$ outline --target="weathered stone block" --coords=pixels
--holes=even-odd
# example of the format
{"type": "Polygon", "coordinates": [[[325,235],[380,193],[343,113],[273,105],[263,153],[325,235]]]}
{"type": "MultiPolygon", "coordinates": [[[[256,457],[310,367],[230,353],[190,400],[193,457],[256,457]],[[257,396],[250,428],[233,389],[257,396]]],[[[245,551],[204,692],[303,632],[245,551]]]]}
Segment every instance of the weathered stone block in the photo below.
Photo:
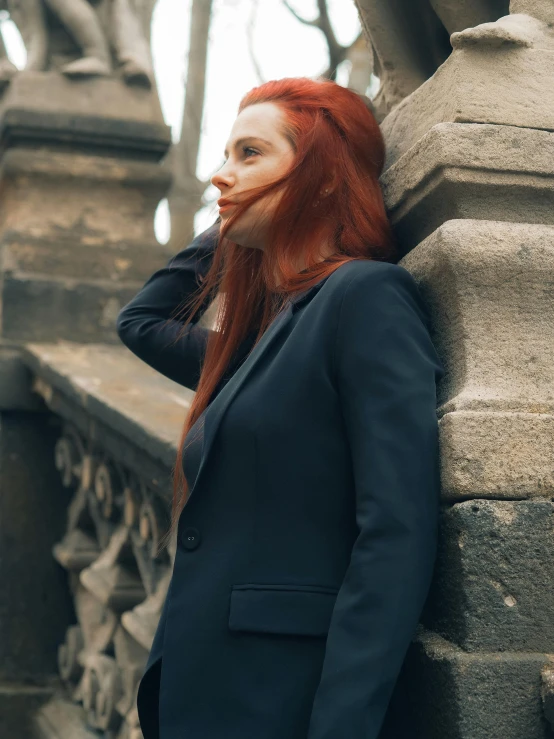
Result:
{"type": "Polygon", "coordinates": [[[169,129],[164,123],[155,91],[125,88],[116,79],[90,80],[78,86],[57,73],[29,73],[17,74],[0,102],[0,142],[2,149],[0,176],[2,195],[0,206],[2,265],[2,337],[19,341],[64,339],[84,342],[95,341],[118,342],[115,327],[117,314],[151,274],[166,263],[171,254],[157,243],[154,232],[154,213],[171,184],[171,170],[159,163],[170,144],[169,129]]]}
{"type": "Polygon", "coordinates": [[[410,649],[394,694],[380,739],[552,739],[554,735],[550,729],[543,713],[541,698],[541,668],[552,661],[552,655],[530,652],[482,652],[466,653],[435,634],[421,630],[410,649]]]}
{"type": "Polygon", "coordinates": [[[37,150],[16,146],[3,153],[0,174],[2,186],[2,230],[51,242],[61,238],[95,250],[103,245],[119,242],[144,244],[148,242],[162,252],[154,237],[153,218],[157,205],[167,192],[170,182],[170,173],[158,163],[137,159],[119,157],[115,154],[99,156],[86,152],[60,151],[43,147],[37,150]]]}
{"type": "Polygon", "coordinates": [[[439,388],[439,408],[441,440],[442,492],[446,500],[458,500],[470,497],[519,498],[554,495],[554,470],[550,459],[554,444],[554,302],[551,296],[554,270],[554,230],[552,226],[471,220],[454,220],[444,224],[399,262],[414,276],[431,313],[435,345],[446,365],[446,374],[439,388]]]}
{"type": "Polygon", "coordinates": [[[474,219],[512,222],[554,224],[554,132],[488,124],[440,123],[431,129],[382,175],[381,180],[386,204],[402,249],[406,253],[449,219],[474,219]]]}
{"type": "Polygon", "coordinates": [[[537,496],[550,497],[554,495],[554,469],[552,463],[552,450],[554,446],[554,415],[543,413],[455,411],[447,413],[440,418],[441,468],[442,496],[446,500],[458,500],[472,496],[510,499],[537,496]]]}
{"type": "Polygon", "coordinates": [[[441,415],[453,411],[516,411],[534,414],[554,414],[554,301],[551,296],[554,285],[554,227],[536,224],[462,219],[445,223],[401,260],[400,264],[409,270],[416,280],[433,318],[434,340],[441,355],[445,358],[447,373],[441,384],[439,402],[441,415]]]}
{"type": "Polygon", "coordinates": [[[457,503],[442,513],[439,554],[433,583],[423,619],[425,625],[466,650],[554,652],[554,588],[554,504],[551,500],[513,501],[476,500],[457,503]]]}
{"type": "Polygon", "coordinates": [[[0,138],[9,145],[19,141],[53,141],[59,146],[61,142],[70,143],[72,147],[90,148],[99,147],[139,152],[143,158],[150,154],[158,159],[167,151],[170,143],[170,129],[164,122],[159,100],[155,90],[125,87],[117,78],[92,77],[76,86],[74,81],[56,72],[40,72],[27,71],[16,74],[2,98],[0,109],[0,138]]]}
{"type": "Polygon", "coordinates": [[[38,237],[12,231],[5,231],[1,241],[3,274],[14,273],[40,274],[46,277],[60,278],[67,277],[77,280],[105,280],[116,284],[137,282],[141,287],[147,276],[163,266],[174,254],[173,250],[161,245],[154,248],[151,242],[142,243],[119,240],[103,241],[92,243],[90,238],[73,234],[53,238],[49,236],[38,237]]]}
{"type": "Polygon", "coordinates": [[[80,343],[99,341],[115,344],[119,343],[115,327],[117,314],[138,290],[142,283],[114,283],[108,280],[81,281],[70,277],[45,277],[38,280],[36,275],[25,273],[12,273],[5,275],[1,288],[0,297],[2,301],[1,330],[5,338],[23,341],[54,341],[61,338],[80,343]]]}
{"type": "Polygon", "coordinates": [[[475,48],[454,50],[433,76],[395,107],[382,123],[382,130],[387,142],[387,168],[391,166],[434,126],[444,122],[491,124],[549,130],[554,130],[554,52],[540,48],[510,48],[501,53],[496,47],[475,48]]]}

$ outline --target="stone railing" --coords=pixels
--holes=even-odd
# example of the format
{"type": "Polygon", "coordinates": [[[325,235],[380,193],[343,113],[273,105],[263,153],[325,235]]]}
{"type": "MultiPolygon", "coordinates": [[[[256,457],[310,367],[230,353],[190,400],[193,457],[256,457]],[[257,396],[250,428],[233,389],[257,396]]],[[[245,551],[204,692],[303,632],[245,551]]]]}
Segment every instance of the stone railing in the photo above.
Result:
{"type": "Polygon", "coordinates": [[[135,698],[168,588],[174,554],[174,543],[159,554],[160,537],[167,531],[171,484],[170,476],[179,432],[193,393],[163,377],[131,355],[124,347],[63,343],[26,345],[23,357],[32,374],[32,387],[57,420],[59,435],[55,444],[55,464],[64,486],[71,491],[65,534],[53,547],[53,557],[65,569],[76,615],[58,649],[59,676],[64,690],[40,709],[35,720],[42,736],[59,736],[51,727],[60,722],[80,724],[79,737],[102,736],[108,739],[141,739],[135,698]]]}

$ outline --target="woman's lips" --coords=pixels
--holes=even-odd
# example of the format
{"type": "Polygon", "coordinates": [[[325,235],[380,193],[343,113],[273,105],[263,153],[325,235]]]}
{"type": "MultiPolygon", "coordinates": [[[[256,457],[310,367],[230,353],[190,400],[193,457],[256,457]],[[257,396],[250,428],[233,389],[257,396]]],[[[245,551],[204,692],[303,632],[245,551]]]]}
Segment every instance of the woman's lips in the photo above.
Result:
{"type": "Polygon", "coordinates": [[[228,203],[230,204],[224,204],[220,206],[219,207],[219,212],[222,213],[231,208],[234,207],[234,204],[228,203]]]}

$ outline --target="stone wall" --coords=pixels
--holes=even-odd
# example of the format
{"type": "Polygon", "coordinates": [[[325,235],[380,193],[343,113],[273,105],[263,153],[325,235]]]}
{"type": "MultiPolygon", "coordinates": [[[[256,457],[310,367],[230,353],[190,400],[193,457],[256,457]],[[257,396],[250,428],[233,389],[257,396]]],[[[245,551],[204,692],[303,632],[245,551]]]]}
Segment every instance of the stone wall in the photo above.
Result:
{"type": "Polygon", "coordinates": [[[452,34],[453,51],[435,74],[392,110],[381,125],[388,145],[388,160],[382,181],[387,203],[404,255],[400,263],[412,272],[433,315],[434,341],[447,369],[439,391],[439,415],[443,507],[439,556],[432,590],[389,715],[386,735],[430,739],[541,739],[552,738],[553,623],[550,584],[554,575],[553,521],[554,477],[552,454],[554,447],[554,182],[554,5],[538,2],[512,4],[512,15],[452,34]]]}

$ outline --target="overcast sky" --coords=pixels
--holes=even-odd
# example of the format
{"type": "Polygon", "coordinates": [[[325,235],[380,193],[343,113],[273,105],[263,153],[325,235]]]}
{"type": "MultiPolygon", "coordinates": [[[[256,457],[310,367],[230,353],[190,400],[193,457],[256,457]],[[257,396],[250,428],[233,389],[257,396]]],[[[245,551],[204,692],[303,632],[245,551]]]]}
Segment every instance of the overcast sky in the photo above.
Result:
{"type": "MultiPolygon", "coordinates": [[[[202,141],[199,154],[198,174],[201,179],[208,179],[221,165],[225,146],[242,96],[259,83],[248,49],[247,28],[252,8],[252,0],[215,0],[210,35],[202,141]]],[[[301,23],[284,7],[281,0],[259,0],[253,36],[253,50],[264,80],[298,76],[317,76],[327,67],[328,61],[324,38],[318,30],[301,23]]],[[[158,0],[152,19],[152,54],[163,114],[167,124],[171,126],[174,140],[179,137],[187,64],[190,0],[158,0]]],[[[331,18],[339,43],[350,44],[359,32],[359,21],[353,0],[328,0],[331,18]]],[[[25,64],[25,52],[11,23],[3,22],[2,30],[11,60],[20,68],[25,64]]],[[[212,187],[207,194],[215,203],[199,213],[196,220],[196,231],[201,231],[213,222],[217,214],[215,200],[220,192],[212,187]]],[[[169,236],[169,220],[166,202],[162,202],[157,212],[155,224],[157,238],[165,243],[169,236]]],[[[316,0],[291,0],[291,4],[303,17],[314,18],[317,12],[316,0]]]]}

